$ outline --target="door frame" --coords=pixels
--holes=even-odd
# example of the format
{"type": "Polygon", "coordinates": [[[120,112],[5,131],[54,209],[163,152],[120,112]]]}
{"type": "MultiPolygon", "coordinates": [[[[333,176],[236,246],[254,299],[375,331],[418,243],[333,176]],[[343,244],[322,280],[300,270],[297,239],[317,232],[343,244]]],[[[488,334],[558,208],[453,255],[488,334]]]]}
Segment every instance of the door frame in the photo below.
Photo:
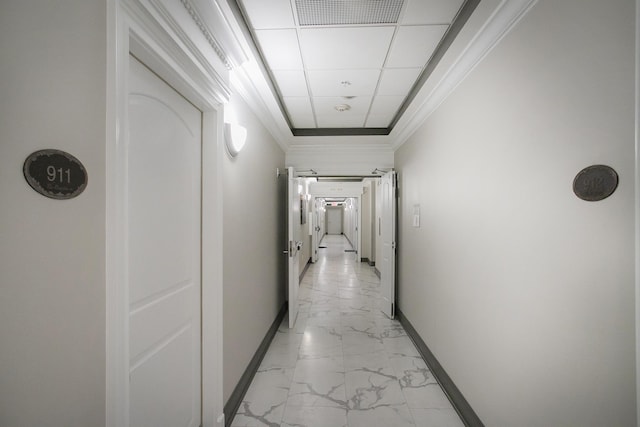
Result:
{"type": "Polygon", "coordinates": [[[311,238],[311,246],[310,250],[311,254],[311,262],[314,263],[317,261],[317,253],[319,244],[318,239],[318,213],[316,203],[316,197],[311,195],[311,198],[309,202],[311,207],[311,231],[312,229],[311,238]]]}
{"type": "Polygon", "coordinates": [[[183,20],[179,24],[158,13],[163,10],[186,7],[179,2],[147,2],[143,0],[108,0],[107,62],[107,98],[106,207],[107,211],[106,232],[106,364],[106,427],[129,427],[129,335],[126,237],[127,225],[123,215],[126,210],[126,147],[128,143],[128,59],[130,53],[139,59],[202,112],[202,177],[201,223],[202,347],[202,426],[208,427],[224,425],[222,378],[223,373],[222,360],[222,218],[223,104],[228,101],[231,93],[226,83],[226,77],[217,74],[210,63],[202,64],[205,57],[191,40],[199,33],[175,31],[177,27],[197,27],[186,10],[170,10],[170,16],[183,20]]]}
{"type": "Polygon", "coordinates": [[[392,319],[395,318],[396,298],[396,289],[397,285],[396,276],[397,248],[397,229],[398,225],[397,212],[397,174],[393,169],[383,175],[380,180],[381,193],[380,216],[380,241],[381,247],[380,272],[381,290],[383,298],[386,297],[385,292],[385,283],[388,282],[390,291],[389,300],[390,305],[388,314],[383,305],[381,308],[383,313],[392,319]],[[389,184],[388,193],[385,193],[385,181],[390,180],[389,184]],[[385,254],[388,254],[388,262],[385,262],[385,254]],[[385,235],[389,232],[389,236],[385,235]]]}
{"type": "MultiPolygon", "coordinates": [[[[362,222],[361,216],[362,214],[361,201],[364,190],[361,182],[354,183],[352,182],[316,182],[310,184],[309,193],[313,198],[333,198],[337,197],[354,198],[358,207],[358,216],[357,221],[359,227],[362,222]]],[[[361,258],[361,245],[360,228],[358,228],[359,233],[356,244],[356,254],[359,263],[361,258]]],[[[325,233],[328,231],[326,228],[325,233]]]]}
{"type": "Polygon", "coordinates": [[[297,234],[301,231],[300,216],[301,213],[299,184],[300,180],[297,176],[294,167],[287,167],[287,195],[286,199],[287,207],[287,248],[285,251],[287,254],[287,293],[289,329],[294,328],[299,312],[298,296],[300,283],[299,274],[299,268],[300,246],[303,242],[297,239],[302,237],[297,234]]]}

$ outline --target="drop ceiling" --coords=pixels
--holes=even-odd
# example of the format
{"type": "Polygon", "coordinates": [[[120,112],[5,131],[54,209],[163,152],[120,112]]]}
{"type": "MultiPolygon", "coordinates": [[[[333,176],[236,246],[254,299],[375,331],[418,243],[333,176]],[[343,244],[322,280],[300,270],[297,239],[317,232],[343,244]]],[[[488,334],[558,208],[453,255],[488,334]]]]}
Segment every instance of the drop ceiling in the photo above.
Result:
{"type": "Polygon", "coordinates": [[[358,135],[388,135],[393,128],[476,6],[480,0],[236,0],[237,6],[269,78],[272,89],[290,129],[295,136],[358,135]]]}

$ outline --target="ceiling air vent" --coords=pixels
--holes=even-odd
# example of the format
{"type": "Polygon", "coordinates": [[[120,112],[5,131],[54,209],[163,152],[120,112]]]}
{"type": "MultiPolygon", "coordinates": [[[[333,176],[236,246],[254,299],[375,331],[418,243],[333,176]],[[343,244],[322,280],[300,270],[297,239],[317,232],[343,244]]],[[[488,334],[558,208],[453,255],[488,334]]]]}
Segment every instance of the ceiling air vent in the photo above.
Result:
{"type": "Polygon", "coordinates": [[[295,0],[298,16],[300,26],[335,25],[374,24],[397,23],[404,0],[295,0]]]}

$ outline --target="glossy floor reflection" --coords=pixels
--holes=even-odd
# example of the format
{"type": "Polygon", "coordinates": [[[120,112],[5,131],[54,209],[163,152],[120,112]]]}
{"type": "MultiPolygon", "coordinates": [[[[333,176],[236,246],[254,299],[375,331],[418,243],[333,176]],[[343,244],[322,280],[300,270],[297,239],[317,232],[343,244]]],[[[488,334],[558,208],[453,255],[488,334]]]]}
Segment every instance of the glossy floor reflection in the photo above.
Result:
{"type": "Polygon", "coordinates": [[[360,427],[385,426],[406,426],[457,427],[463,424],[398,321],[388,319],[379,309],[379,294],[380,282],[373,269],[365,263],[355,263],[355,253],[344,251],[351,248],[345,236],[328,236],[321,242],[327,249],[320,249],[318,262],[311,266],[301,282],[299,296],[300,312],[294,329],[288,329],[288,318],[284,319],[233,421],[232,426],[360,427]]]}

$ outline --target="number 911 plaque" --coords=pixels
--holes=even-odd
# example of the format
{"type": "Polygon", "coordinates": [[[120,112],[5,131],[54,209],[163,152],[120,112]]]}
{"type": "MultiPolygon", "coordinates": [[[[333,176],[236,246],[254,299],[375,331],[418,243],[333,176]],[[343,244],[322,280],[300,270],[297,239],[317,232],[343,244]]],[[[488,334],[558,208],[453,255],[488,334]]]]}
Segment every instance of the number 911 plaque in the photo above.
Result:
{"type": "Polygon", "coordinates": [[[37,151],[28,156],[24,163],[23,172],[26,180],[33,189],[44,196],[55,199],[70,199],[75,197],[82,193],[87,185],[87,173],[81,162],[76,158],[70,154],[63,151],[52,149],[46,149],[37,151]]]}

